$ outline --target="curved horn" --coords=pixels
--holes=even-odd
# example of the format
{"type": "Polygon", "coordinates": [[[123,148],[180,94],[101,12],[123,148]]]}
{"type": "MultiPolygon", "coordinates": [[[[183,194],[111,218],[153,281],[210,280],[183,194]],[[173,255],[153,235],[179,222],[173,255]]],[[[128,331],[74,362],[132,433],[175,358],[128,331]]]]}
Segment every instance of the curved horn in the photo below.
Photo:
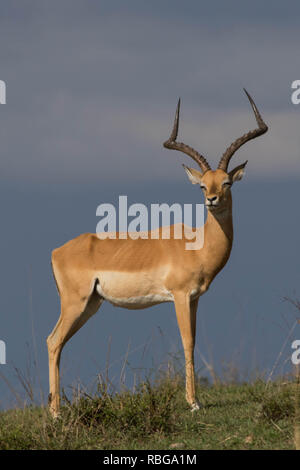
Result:
{"type": "Polygon", "coordinates": [[[164,147],[166,148],[180,151],[188,155],[196,162],[197,162],[203,172],[211,169],[210,165],[204,157],[192,148],[184,143],[176,142],[176,140],[178,133],[179,120],[180,104],[180,98],[178,101],[175,117],[173,128],[170,136],[168,140],[163,143],[164,147]]]}
{"type": "Polygon", "coordinates": [[[255,138],[267,132],[268,127],[263,120],[253,100],[245,88],[244,90],[249,100],[255,115],[256,120],[258,125],[257,129],[250,131],[234,141],[226,150],[222,156],[219,163],[218,168],[227,171],[230,160],[235,152],[244,144],[250,140],[255,138]]]}

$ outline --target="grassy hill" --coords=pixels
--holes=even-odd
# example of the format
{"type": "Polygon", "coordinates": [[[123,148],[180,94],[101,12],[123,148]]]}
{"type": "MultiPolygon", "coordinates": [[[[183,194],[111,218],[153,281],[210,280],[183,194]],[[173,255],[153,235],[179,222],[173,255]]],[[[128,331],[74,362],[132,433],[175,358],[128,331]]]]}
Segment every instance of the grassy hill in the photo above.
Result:
{"type": "Polygon", "coordinates": [[[293,379],[287,380],[282,379],[268,384],[260,380],[252,383],[208,385],[198,380],[197,394],[204,406],[201,410],[193,413],[189,410],[184,397],[184,382],[180,376],[169,377],[165,376],[154,383],[142,382],[134,393],[126,390],[116,394],[109,394],[105,385],[99,384],[97,393],[93,396],[82,393],[70,401],[64,397],[61,417],[55,420],[51,418],[46,407],[37,407],[31,406],[7,411],[0,413],[0,449],[157,449],[295,449],[295,407],[297,392],[299,397],[299,385],[293,379]]]}

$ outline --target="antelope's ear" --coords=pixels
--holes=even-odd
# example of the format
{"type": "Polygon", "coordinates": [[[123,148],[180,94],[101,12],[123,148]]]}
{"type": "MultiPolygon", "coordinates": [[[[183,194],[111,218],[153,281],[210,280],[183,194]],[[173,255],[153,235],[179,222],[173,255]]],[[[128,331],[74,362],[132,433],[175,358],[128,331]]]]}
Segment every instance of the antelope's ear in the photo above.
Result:
{"type": "Polygon", "coordinates": [[[200,171],[196,170],[197,169],[190,168],[183,164],[183,168],[184,168],[192,184],[199,184],[201,183],[201,179],[203,175],[200,171]]]}
{"type": "Polygon", "coordinates": [[[238,181],[242,179],[244,175],[245,171],[245,167],[248,161],[247,161],[242,164],[236,167],[232,170],[229,172],[229,176],[232,182],[238,181]]]}

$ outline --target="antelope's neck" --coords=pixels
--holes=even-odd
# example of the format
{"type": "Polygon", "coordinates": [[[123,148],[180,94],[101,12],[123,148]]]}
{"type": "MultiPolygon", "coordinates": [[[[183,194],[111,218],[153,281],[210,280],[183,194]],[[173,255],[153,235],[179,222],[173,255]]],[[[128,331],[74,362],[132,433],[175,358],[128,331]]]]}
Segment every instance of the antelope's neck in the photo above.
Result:
{"type": "Polygon", "coordinates": [[[213,277],[223,268],[229,258],[232,246],[233,238],[232,207],[231,203],[227,210],[219,214],[208,211],[207,219],[204,228],[204,244],[203,249],[206,259],[205,265],[209,274],[213,277]]]}

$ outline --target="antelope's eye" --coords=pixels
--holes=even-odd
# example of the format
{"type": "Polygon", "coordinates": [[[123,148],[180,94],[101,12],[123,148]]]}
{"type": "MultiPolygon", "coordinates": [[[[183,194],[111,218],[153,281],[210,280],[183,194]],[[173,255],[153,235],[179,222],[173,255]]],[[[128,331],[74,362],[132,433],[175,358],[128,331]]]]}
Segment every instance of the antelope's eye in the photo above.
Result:
{"type": "Polygon", "coordinates": [[[202,190],[206,190],[207,189],[205,185],[200,185],[200,186],[202,190]]]}
{"type": "Polygon", "coordinates": [[[227,181],[223,183],[223,186],[227,186],[228,187],[232,186],[232,183],[228,181],[227,181]]]}

